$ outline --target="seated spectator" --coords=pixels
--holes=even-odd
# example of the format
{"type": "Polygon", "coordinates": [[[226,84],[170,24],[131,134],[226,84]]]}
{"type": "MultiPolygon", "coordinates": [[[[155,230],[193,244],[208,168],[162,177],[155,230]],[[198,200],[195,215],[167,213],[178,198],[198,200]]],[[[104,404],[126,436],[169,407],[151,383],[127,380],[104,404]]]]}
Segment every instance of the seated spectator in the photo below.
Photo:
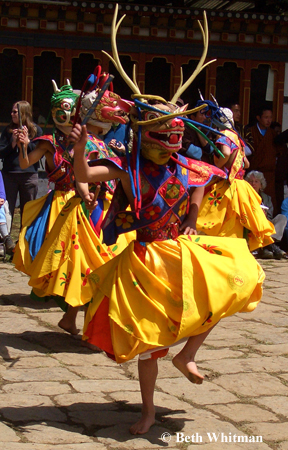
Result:
{"type": "Polygon", "coordinates": [[[265,247],[258,250],[258,257],[262,259],[275,259],[288,258],[285,251],[281,250],[278,245],[274,244],[281,241],[283,236],[284,230],[287,224],[287,218],[284,214],[279,214],[273,217],[273,206],[271,198],[269,195],[265,194],[264,190],[267,184],[265,179],[263,173],[258,171],[252,171],[247,174],[246,179],[260,196],[262,199],[262,206],[266,215],[267,219],[271,221],[275,228],[276,233],[271,236],[275,242],[265,247]]]}
{"type": "Polygon", "coordinates": [[[6,195],[3,180],[2,174],[0,171],[0,235],[3,240],[3,245],[4,243],[6,253],[11,255],[15,247],[15,244],[12,239],[8,231],[7,221],[6,216],[5,207],[6,195]]]}

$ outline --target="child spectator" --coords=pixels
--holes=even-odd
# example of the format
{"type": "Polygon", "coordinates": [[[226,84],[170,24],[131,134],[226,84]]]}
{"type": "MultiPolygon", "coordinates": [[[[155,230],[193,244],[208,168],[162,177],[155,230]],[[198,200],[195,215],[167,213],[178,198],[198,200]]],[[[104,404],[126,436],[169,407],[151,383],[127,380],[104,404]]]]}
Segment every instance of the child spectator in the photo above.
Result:
{"type": "Polygon", "coordinates": [[[3,241],[6,251],[7,255],[12,253],[14,248],[15,248],[15,244],[12,239],[8,231],[7,222],[4,203],[5,203],[6,199],[6,195],[3,180],[2,174],[0,171],[0,234],[3,239],[3,241]]]}

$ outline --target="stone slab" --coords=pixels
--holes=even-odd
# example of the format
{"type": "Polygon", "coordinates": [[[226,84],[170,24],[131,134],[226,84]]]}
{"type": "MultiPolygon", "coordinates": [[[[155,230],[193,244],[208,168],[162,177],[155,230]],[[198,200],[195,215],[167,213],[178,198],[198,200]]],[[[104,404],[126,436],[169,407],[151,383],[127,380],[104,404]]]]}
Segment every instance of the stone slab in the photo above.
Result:
{"type": "Polygon", "coordinates": [[[260,373],[253,373],[245,374],[237,373],[239,374],[224,375],[217,378],[213,380],[213,383],[222,387],[231,392],[237,393],[239,395],[247,397],[259,397],[268,393],[272,395],[288,395],[288,387],[281,383],[281,381],[274,377],[268,374],[260,373]]]}
{"type": "Polygon", "coordinates": [[[16,442],[20,441],[20,439],[12,428],[1,422],[0,423],[0,439],[2,443],[6,442],[6,450],[8,450],[8,445],[12,442],[16,442]]]}
{"type": "Polygon", "coordinates": [[[218,403],[226,403],[233,402],[237,401],[237,397],[231,393],[227,390],[220,386],[210,382],[205,382],[201,385],[195,385],[190,383],[186,378],[183,377],[179,379],[174,378],[172,379],[158,380],[155,385],[162,390],[162,391],[178,397],[186,401],[192,402],[193,404],[202,405],[206,405],[218,403]]]}
{"type": "Polygon", "coordinates": [[[71,392],[71,388],[68,384],[64,384],[61,379],[61,382],[41,382],[41,381],[14,383],[5,384],[2,388],[3,392],[10,394],[15,394],[15,395],[27,392],[28,393],[41,396],[53,396],[71,392]]]}
{"type": "MultiPolygon", "coordinates": [[[[281,415],[288,419],[288,397],[286,396],[280,396],[274,395],[276,396],[272,396],[262,397],[255,400],[259,405],[262,405],[268,408],[277,414],[281,415]]],[[[287,428],[287,440],[288,438],[288,426],[287,428]]]]}
{"type": "Polygon", "coordinates": [[[62,444],[89,443],[93,441],[90,437],[83,434],[83,428],[78,428],[70,426],[63,424],[55,423],[54,425],[51,423],[40,423],[38,424],[28,425],[23,428],[23,434],[28,441],[34,443],[57,444],[62,444]]]}
{"type": "Polygon", "coordinates": [[[266,410],[251,404],[243,403],[229,403],[231,404],[223,405],[217,404],[213,405],[209,405],[209,409],[223,417],[235,423],[243,422],[244,423],[259,422],[259,420],[263,422],[278,422],[278,419],[276,415],[266,410]]]}
{"type": "Polygon", "coordinates": [[[47,370],[47,368],[23,369],[11,369],[7,370],[2,376],[5,381],[16,382],[42,381],[67,381],[76,380],[80,378],[79,376],[63,367],[52,367],[47,370]]]}

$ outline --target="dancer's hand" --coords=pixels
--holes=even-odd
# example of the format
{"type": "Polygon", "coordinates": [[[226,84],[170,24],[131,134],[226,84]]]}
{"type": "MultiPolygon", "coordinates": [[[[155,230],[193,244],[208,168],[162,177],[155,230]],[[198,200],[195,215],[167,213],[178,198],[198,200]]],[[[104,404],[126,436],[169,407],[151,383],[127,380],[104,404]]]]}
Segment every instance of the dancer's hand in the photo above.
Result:
{"type": "Polygon", "coordinates": [[[98,204],[98,197],[100,190],[100,185],[97,185],[95,192],[90,192],[84,196],[83,200],[88,211],[92,212],[96,207],[98,204]]]}
{"type": "Polygon", "coordinates": [[[179,228],[181,232],[185,235],[197,235],[196,224],[192,222],[191,223],[191,218],[190,220],[188,216],[183,222],[179,228]]]}
{"type": "Polygon", "coordinates": [[[125,153],[125,147],[121,142],[116,140],[117,139],[112,139],[108,144],[109,147],[113,150],[117,150],[118,152],[125,153]]]}
{"type": "Polygon", "coordinates": [[[86,144],[88,139],[86,124],[82,127],[80,124],[76,124],[72,130],[68,138],[69,143],[74,144],[73,148],[75,153],[84,153],[86,144]]]}

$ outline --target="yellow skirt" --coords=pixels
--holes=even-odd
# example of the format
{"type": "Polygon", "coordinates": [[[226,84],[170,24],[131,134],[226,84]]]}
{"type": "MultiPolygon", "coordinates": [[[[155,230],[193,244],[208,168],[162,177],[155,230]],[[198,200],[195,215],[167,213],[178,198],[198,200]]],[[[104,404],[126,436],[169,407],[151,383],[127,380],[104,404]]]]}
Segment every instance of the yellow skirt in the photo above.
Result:
{"type": "Polygon", "coordinates": [[[245,239],[233,239],[203,236],[182,236],[175,240],[157,241],[143,246],[137,241],[132,242],[121,254],[94,272],[89,277],[89,281],[94,288],[93,299],[89,305],[84,327],[83,339],[103,349],[120,363],[131,359],[140,353],[162,349],[190,336],[201,334],[213,326],[221,319],[237,312],[248,312],[255,309],[262,296],[262,284],[264,280],[264,272],[250,252],[245,239]]]}
{"type": "MultiPolygon", "coordinates": [[[[121,236],[115,245],[107,247],[95,233],[88,220],[81,205],[82,199],[76,196],[71,198],[54,224],[54,225],[33,262],[31,266],[31,276],[29,284],[33,289],[33,293],[40,297],[54,297],[52,296],[64,297],[65,302],[73,307],[83,305],[90,301],[92,296],[91,288],[88,282],[88,275],[93,271],[103,265],[125,249],[132,238],[125,235],[121,236]]],[[[106,212],[110,202],[104,199],[105,207],[106,212]]]]}
{"type": "Polygon", "coordinates": [[[270,235],[275,233],[274,225],[267,219],[260,205],[262,200],[249,183],[244,180],[235,179],[231,185],[227,180],[214,184],[208,193],[204,196],[199,211],[197,221],[197,229],[198,233],[203,233],[207,235],[240,238],[246,237],[250,251],[270,244],[274,242],[270,235]]]}
{"type": "Polygon", "coordinates": [[[67,203],[69,199],[75,195],[75,190],[65,191],[60,191],[53,191],[38,199],[25,203],[22,219],[22,226],[17,245],[14,252],[13,261],[16,269],[28,275],[31,275],[31,265],[33,261],[30,251],[30,246],[25,237],[28,229],[39,216],[44,207],[46,202],[48,202],[47,207],[50,207],[48,218],[44,232],[44,234],[48,234],[51,230],[56,220],[63,208],[67,203]],[[48,201],[49,194],[51,197],[51,202],[48,201]]]}

